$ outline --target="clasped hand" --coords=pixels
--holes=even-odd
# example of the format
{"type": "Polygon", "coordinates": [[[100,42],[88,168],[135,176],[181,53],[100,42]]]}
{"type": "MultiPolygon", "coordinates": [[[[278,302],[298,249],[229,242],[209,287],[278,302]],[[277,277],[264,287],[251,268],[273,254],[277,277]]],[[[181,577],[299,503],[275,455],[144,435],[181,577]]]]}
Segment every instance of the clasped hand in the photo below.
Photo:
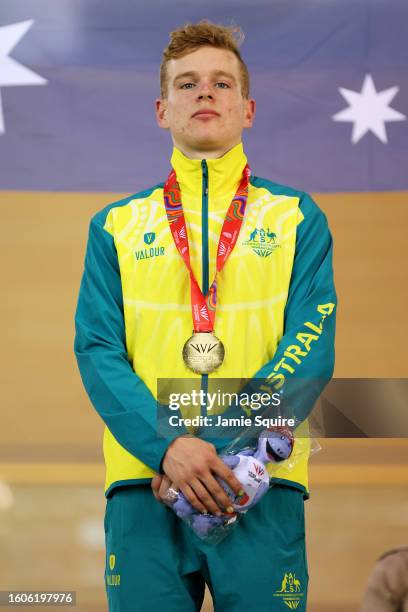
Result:
{"type": "Polygon", "coordinates": [[[181,491],[193,507],[200,512],[208,512],[218,516],[226,512],[233,512],[230,499],[225,491],[220,485],[216,477],[224,481],[236,495],[242,495],[242,485],[232,472],[218,456],[213,445],[198,438],[180,436],[169,445],[163,461],[163,475],[159,474],[154,477],[151,484],[154,496],[158,501],[163,502],[167,491],[170,487],[181,491]]]}

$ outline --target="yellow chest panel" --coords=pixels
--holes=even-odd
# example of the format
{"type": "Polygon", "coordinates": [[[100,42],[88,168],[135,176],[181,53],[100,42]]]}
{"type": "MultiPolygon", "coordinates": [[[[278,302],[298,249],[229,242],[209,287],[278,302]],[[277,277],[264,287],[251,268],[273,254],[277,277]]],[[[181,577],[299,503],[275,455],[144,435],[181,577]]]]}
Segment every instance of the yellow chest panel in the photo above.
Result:
{"type": "MultiPolygon", "coordinates": [[[[193,377],[182,361],[182,347],[192,332],[192,323],[189,274],[174,244],[164,209],[162,189],[156,189],[147,199],[130,201],[126,206],[110,209],[105,228],[114,236],[120,268],[123,292],[127,350],[135,369],[154,394],[156,389],[156,379],[170,377],[193,377]]],[[[227,350],[224,363],[213,377],[249,377],[271,358],[283,333],[283,317],[292,269],[298,219],[298,199],[284,196],[274,196],[265,189],[251,187],[245,217],[236,246],[218,277],[218,296],[215,327],[215,332],[222,340],[227,350]]],[[[184,209],[189,238],[192,268],[200,285],[202,276],[202,242],[200,213],[186,202],[184,209]]],[[[208,224],[209,284],[214,279],[218,241],[226,209],[211,211],[208,224]]]]}

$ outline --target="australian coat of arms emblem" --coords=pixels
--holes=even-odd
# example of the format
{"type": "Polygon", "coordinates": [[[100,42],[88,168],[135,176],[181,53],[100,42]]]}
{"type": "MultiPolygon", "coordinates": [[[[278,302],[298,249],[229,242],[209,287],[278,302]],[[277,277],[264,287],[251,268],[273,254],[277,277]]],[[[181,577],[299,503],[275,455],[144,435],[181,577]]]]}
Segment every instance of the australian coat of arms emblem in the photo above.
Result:
{"type": "Polygon", "coordinates": [[[261,228],[256,228],[252,230],[249,236],[249,239],[243,242],[243,246],[249,246],[259,257],[267,257],[271,255],[275,249],[280,247],[278,240],[277,234],[272,231],[268,228],[267,229],[261,228]]]}

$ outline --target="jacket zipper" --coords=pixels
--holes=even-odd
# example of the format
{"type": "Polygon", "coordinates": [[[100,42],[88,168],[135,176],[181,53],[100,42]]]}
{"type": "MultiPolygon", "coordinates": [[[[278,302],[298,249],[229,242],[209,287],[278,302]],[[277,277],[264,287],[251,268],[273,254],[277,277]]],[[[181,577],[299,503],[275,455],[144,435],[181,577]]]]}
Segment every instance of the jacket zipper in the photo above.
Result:
{"type": "MultiPolygon", "coordinates": [[[[202,292],[204,296],[208,293],[209,287],[209,261],[208,238],[208,166],[206,160],[201,160],[202,174],[202,292]]],[[[207,395],[208,387],[208,374],[203,374],[201,381],[201,388],[207,395]]],[[[206,416],[207,412],[207,402],[205,401],[201,408],[201,412],[202,416],[206,416]]]]}
{"type": "Polygon", "coordinates": [[[208,241],[208,168],[206,160],[201,160],[202,172],[202,289],[203,295],[207,295],[209,288],[209,264],[208,241]]]}

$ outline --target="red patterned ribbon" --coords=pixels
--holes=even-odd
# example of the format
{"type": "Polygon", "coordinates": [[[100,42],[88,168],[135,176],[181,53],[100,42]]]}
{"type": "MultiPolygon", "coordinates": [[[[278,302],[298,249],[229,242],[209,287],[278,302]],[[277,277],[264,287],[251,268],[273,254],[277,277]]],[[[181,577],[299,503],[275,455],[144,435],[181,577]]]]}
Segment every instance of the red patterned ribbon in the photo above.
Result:
{"type": "Polygon", "coordinates": [[[194,332],[213,332],[214,328],[217,299],[217,275],[223,268],[236,243],[243,221],[247,202],[249,178],[252,173],[248,164],[244,169],[241,181],[228,209],[222,228],[217,251],[216,272],[214,280],[206,296],[204,297],[195,277],[191,266],[187,230],[182,204],[180,187],[174,170],[171,171],[164,186],[164,200],[166,212],[175,245],[184,261],[190,275],[191,285],[191,298],[194,332]]]}

